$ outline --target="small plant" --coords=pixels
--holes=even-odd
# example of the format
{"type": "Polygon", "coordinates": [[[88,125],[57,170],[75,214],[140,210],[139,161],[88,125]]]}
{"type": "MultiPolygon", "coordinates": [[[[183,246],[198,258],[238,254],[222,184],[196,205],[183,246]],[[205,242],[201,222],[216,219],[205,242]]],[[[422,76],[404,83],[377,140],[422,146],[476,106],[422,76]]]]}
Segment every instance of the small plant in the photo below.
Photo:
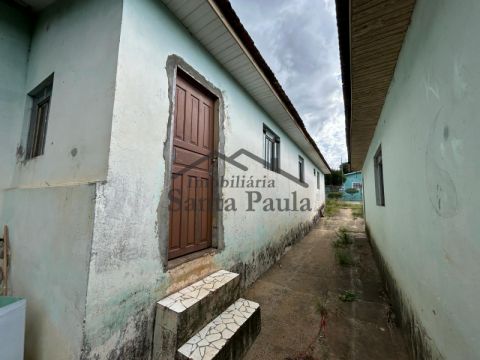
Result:
{"type": "Polygon", "coordinates": [[[318,299],[316,303],[316,311],[323,317],[327,317],[328,313],[327,304],[327,299],[318,299]]]}
{"type": "Polygon", "coordinates": [[[354,260],[351,254],[348,250],[340,248],[336,248],[335,255],[339,265],[346,267],[354,265],[354,260]]]}
{"type": "Polygon", "coordinates": [[[349,194],[350,195],[351,195],[355,194],[359,192],[359,190],[355,188],[349,188],[344,191],[349,194]]]}
{"type": "Polygon", "coordinates": [[[355,188],[349,188],[344,191],[349,195],[352,200],[354,199],[355,194],[359,193],[359,190],[355,188]]]}
{"type": "Polygon", "coordinates": [[[326,204],[325,210],[325,214],[327,217],[331,217],[336,215],[339,211],[340,207],[339,208],[339,203],[337,200],[327,199],[326,204]]]}
{"type": "Polygon", "coordinates": [[[360,206],[352,209],[352,214],[354,217],[355,218],[363,218],[363,207],[360,206]]]}
{"type": "Polygon", "coordinates": [[[343,226],[339,228],[338,231],[338,232],[343,233],[347,233],[348,231],[349,230],[345,227],[343,226]]]}
{"type": "MultiPolygon", "coordinates": [[[[318,335],[322,335],[324,338],[326,335],[327,322],[328,314],[328,310],[327,306],[328,298],[328,292],[327,294],[323,300],[317,300],[316,307],[317,311],[320,315],[321,317],[319,330],[318,335]]],[[[312,348],[313,343],[308,347],[312,348]]]]}
{"type": "Polygon", "coordinates": [[[352,244],[353,242],[351,238],[346,229],[342,227],[337,231],[336,236],[336,241],[335,239],[333,243],[333,247],[338,248],[345,248],[352,244]]]}
{"type": "Polygon", "coordinates": [[[339,207],[344,208],[348,208],[352,209],[352,214],[354,217],[355,218],[359,218],[357,217],[363,218],[363,206],[361,203],[357,203],[341,202],[343,203],[339,204],[339,207]]]}
{"type": "Polygon", "coordinates": [[[346,290],[346,291],[339,295],[339,299],[343,302],[352,302],[356,300],[358,296],[357,295],[354,291],[346,290]]]}
{"type": "Polygon", "coordinates": [[[328,193],[328,198],[331,199],[340,199],[342,197],[342,193],[340,192],[332,192],[328,193]]]}

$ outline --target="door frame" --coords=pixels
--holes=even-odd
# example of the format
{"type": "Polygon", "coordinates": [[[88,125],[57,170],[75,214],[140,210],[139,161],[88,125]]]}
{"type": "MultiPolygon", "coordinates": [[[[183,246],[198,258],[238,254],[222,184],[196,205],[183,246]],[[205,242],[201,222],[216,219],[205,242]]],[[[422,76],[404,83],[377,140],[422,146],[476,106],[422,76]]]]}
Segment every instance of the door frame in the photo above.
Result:
{"type": "MultiPolygon", "coordinates": [[[[174,112],[175,106],[175,95],[177,72],[181,72],[183,76],[197,84],[213,95],[216,99],[214,103],[214,150],[220,153],[224,153],[225,138],[224,133],[224,122],[225,118],[224,101],[222,93],[220,89],[216,87],[190,65],[177,55],[170,55],[167,59],[166,68],[168,83],[168,93],[169,109],[167,127],[167,137],[164,145],[163,158],[165,166],[164,169],[164,182],[157,211],[157,233],[159,244],[160,255],[164,269],[168,270],[168,263],[170,211],[169,212],[170,200],[169,194],[171,183],[171,176],[173,161],[172,157],[173,151],[174,112]]],[[[225,161],[218,156],[213,168],[212,177],[213,185],[212,208],[212,249],[216,251],[222,251],[224,248],[224,237],[223,218],[221,208],[217,205],[222,197],[221,179],[225,173],[225,161]]],[[[186,258],[193,259],[197,253],[192,253],[178,258],[179,259],[186,258]]],[[[201,254],[204,252],[197,252],[201,254]]]]}

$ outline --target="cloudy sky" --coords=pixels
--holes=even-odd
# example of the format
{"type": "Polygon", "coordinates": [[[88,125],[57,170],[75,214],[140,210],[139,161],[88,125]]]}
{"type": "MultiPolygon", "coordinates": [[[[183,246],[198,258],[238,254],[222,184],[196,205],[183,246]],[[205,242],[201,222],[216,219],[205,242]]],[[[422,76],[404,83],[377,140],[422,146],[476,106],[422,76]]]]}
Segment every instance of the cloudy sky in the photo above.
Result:
{"type": "Polygon", "coordinates": [[[231,0],[232,5],[260,51],[287,93],[332,169],[337,168],[342,160],[346,161],[345,130],[343,101],[334,0],[231,0]]]}

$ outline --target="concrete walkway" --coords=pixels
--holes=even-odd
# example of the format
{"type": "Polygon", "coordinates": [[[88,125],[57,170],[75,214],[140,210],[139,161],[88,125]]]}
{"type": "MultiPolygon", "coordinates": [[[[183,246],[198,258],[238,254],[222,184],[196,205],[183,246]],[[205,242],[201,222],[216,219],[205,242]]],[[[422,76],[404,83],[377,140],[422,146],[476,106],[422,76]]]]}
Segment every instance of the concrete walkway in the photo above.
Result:
{"type": "Polygon", "coordinates": [[[246,356],[247,360],[270,359],[312,360],[335,359],[400,359],[409,359],[403,337],[393,323],[393,317],[365,234],[363,219],[353,219],[350,209],[340,209],[339,215],[331,218],[323,218],[304,239],[290,249],[277,263],[246,291],[245,297],[260,303],[262,315],[262,331],[246,356]],[[354,241],[346,250],[353,254],[354,266],[342,266],[338,263],[332,243],[336,238],[336,231],[341,227],[346,227],[354,241]],[[345,291],[350,291],[356,299],[350,302],[342,301],[339,296],[344,295],[343,301],[347,298],[345,291]],[[321,313],[326,314],[326,323],[322,324],[321,313]]]}

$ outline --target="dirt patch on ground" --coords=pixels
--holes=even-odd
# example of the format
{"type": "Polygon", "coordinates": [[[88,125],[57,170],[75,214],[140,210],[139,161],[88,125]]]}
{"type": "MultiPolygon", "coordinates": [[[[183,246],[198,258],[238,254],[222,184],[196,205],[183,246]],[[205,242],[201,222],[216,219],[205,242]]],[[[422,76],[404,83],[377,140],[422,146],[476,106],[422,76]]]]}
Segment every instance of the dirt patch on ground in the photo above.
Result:
{"type": "Polygon", "coordinates": [[[245,358],[249,360],[266,359],[312,360],[335,359],[408,359],[407,348],[399,330],[394,323],[394,316],[390,308],[389,301],[383,290],[382,283],[364,229],[363,219],[353,217],[350,209],[341,209],[333,216],[322,219],[310,232],[245,292],[244,297],[260,303],[262,314],[262,331],[245,358]]]}

